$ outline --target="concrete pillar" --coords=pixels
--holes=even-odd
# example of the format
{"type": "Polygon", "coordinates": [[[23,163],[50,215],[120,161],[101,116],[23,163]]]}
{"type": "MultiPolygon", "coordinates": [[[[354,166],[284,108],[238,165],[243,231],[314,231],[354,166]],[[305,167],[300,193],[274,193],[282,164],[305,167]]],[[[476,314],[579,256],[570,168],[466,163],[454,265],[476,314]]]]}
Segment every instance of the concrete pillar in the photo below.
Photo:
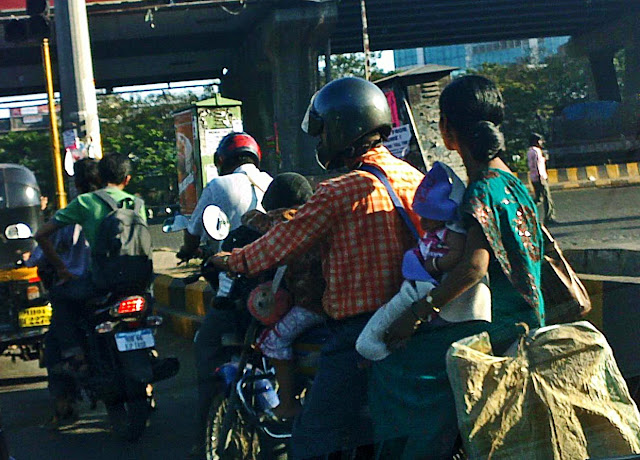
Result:
{"type": "Polygon", "coordinates": [[[608,50],[589,54],[589,59],[597,96],[599,100],[604,100],[621,101],[620,89],[618,85],[616,73],[613,61],[614,52],[608,50]]]}
{"type": "Polygon", "coordinates": [[[318,52],[326,46],[328,35],[337,17],[337,3],[331,2],[307,3],[297,7],[275,10],[246,40],[230,72],[225,77],[222,90],[225,96],[242,100],[245,130],[254,136],[267,152],[263,166],[271,172],[294,171],[306,174],[317,173],[319,169],[315,161],[315,140],[301,131],[300,125],[311,97],[318,88],[317,68],[318,52]],[[277,137],[279,156],[273,155],[273,148],[266,144],[273,144],[277,137]]]}

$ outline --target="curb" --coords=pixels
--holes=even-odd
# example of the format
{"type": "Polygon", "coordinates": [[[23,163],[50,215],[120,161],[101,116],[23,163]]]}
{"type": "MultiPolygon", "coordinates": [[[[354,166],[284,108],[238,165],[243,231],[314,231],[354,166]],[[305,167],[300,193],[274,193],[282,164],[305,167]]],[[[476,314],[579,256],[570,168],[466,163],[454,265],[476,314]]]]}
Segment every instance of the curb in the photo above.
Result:
{"type": "MultiPolygon", "coordinates": [[[[631,163],[616,164],[550,169],[548,169],[548,182],[551,190],[561,190],[596,187],[610,187],[634,185],[640,184],[640,162],[633,162],[631,163]]],[[[532,186],[529,177],[528,172],[521,172],[517,174],[519,179],[525,183],[532,190],[532,186]]]]}
{"type": "Polygon", "coordinates": [[[154,279],[153,286],[153,291],[155,299],[155,310],[162,314],[169,324],[173,332],[188,339],[192,339],[202,320],[213,298],[213,290],[205,280],[199,280],[186,286],[181,278],[177,278],[164,274],[157,274],[154,279]]]}

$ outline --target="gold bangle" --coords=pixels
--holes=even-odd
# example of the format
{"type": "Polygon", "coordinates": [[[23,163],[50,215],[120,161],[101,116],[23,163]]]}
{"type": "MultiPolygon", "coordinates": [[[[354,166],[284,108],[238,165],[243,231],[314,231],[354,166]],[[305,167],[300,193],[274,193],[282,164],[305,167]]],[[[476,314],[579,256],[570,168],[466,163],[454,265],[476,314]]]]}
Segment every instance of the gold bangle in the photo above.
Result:
{"type": "Polygon", "coordinates": [[[440,270],[437,263],[437,259],[436,257],[432,257],[431,259],[432,263],[431,261],[432,266],[436,273],[439,273],[440,271],[440,270]]]}
{"type": "Polygon", "coordinates": [[[426,317],[422,317],[414,310],[415,303],[412,303],[410,307],[410,309],[417,321],[417,323],[421,323],[420,324],[428,321],[428,316],[426,317]]]}

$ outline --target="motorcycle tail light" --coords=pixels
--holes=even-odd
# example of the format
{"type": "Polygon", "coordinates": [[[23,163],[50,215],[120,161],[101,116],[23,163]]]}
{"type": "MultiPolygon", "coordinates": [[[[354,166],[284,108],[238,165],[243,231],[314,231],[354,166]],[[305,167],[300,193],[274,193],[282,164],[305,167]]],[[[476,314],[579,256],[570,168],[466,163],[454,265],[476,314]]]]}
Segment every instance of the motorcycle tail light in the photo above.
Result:
{"type": "Polygon", "coordinates": [[[114,323],[113,323],[109,321],[98,324],[95,328],[95,331],[100,334],[109,333],[113,331],[114,327],[114,323]]]}
{"type": "Polygon", "coordinates": [[[34,300],[40,297],[40,290],[39,286],[35,285],[31,286],[27,286],[27,298],[29,301],[34,300]]]}
{"type": "Polygon", "coordinates": [[[119,304],[117,313],[121,315],[124,314],[128,314],[143,311],[145,307],[146,302],[144,298],[140,296],[135,296],[122,300],[119,304]]]}

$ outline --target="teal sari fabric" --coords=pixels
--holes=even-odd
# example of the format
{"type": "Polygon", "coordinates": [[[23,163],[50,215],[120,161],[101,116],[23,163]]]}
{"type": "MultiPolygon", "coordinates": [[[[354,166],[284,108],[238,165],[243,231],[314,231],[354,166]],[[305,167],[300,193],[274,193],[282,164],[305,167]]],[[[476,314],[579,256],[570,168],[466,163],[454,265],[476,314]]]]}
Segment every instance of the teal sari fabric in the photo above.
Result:
{"type": "Polygon", "coordinates": [[[469,185],[466,191],[462,207],[462,211],[466,218],[471,218],[479,222],[490,245],[495,258],[512,285],[538,314],[540,324],[544,326],[544,303],[540,287],[542,251],[542,234],[536,207],[528,191],[519,179],[510,173],[498,169],[488,168],[482,173],[480,178],[469,185]]]}
{"type": "Polygon", "coordinates": [[[469,185],[461,209],[468,223],[473,219],[480,223],[493,252],[489,268],[490,287],[492,294],[492,323],[480,321],[423,325],[402,349],[395,351],[386,359],[372,364],[369,375],[369,404],[373,419],[376,439],[380,444],[380,458],[409,459],[450,458],[458,432],[454,400],[447,376],[445,358],[449,345],[463,338],[488,330],[495,353],[502,353],[524,330],[515,323],[525,322],[531,329],[540,326],[539,315],[544,319],[544,305],[540,289],[540,266],[542,254],[542,237],[535,206],[526,188],[515,176],[500,170],[487,169],[478,180],[469,185]]]}

